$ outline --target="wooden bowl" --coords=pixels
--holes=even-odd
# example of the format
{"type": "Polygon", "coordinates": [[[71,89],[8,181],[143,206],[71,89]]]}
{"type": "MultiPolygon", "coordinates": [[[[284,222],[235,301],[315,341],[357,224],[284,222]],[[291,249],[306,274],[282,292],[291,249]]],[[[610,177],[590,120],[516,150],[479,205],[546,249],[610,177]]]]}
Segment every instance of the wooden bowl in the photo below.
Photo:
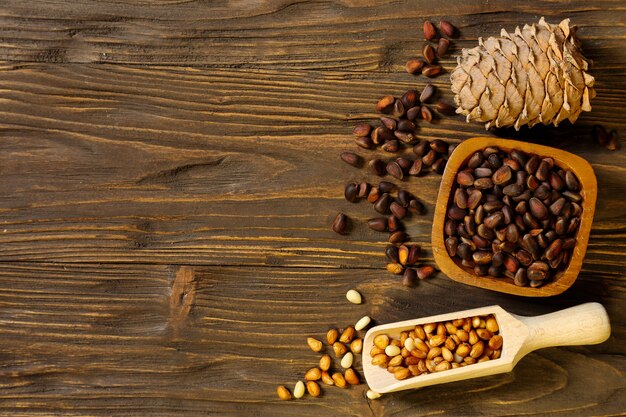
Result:
{"type": "Polygon", "coordinates": [[[436,204],[432,232],[432,248],[435,261],[442,272],[455,281],[474,286],[501,292],[523,296],[543,297],[556,295],[564,291],[574,283],[581,268],[587,246],[594,214],[597,195],[597,181],[592,167],[587,161],[573,154],[557,149],[525,142],[489,137],[475,137],[462,142],[454,151],[447,163],[442,179],[436,204]],[[516,149],[541,156],[553,158],[556,165],[563,169],[569,169],[576,175],[581,186],[581,194],[583,198],[579,229],[576,237],[577,241],[568,266],[564,271],[559,271],[549,282],[538,288],[516,286],[510,278],[497,278],[489,276],[480,277],[475,274],[472,269],[463,267],[458,259],[452,259],[447,252],[444,242],[444,224],[452,190],[459,167],[475,152],[490,146],[497,147],[507,152],[516,149]]]}

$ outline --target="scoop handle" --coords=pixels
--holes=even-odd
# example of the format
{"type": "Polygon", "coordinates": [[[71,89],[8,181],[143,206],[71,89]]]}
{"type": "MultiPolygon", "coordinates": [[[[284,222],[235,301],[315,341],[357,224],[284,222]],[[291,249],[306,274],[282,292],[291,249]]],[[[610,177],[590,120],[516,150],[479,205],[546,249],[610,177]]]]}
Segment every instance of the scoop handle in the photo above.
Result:
{"type": "Polygon", "coordinates": [[[525,353],[538,349],[546,347],[576,345],[598,344],[608,339],[610,335],[610,324],[608,315],[604,307],[600,303],[590,302],[545,315],[533,317],[525,317],[521,320],[526,324],[529,330],[529,335],[524,345],[525,353]]]}

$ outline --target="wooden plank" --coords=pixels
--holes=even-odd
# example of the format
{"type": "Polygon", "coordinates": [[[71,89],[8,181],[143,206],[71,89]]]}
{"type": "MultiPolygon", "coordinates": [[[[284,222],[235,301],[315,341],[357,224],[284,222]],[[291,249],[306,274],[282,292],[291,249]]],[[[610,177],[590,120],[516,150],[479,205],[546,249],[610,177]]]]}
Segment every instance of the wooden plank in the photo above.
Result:
{"type": "MultiPolygon", "coordinates": [[[[411,85],[402,74],[349,74],[341,72],[316,72],[232,71],[90,65],[38,65],[7,65],[2,72],[3,87],[0,91],[0,211],[1,215],[0,260],[21,260],[79,262],[118,262],[244,265],[282,265],[312,267],[382,267],[385,236],[369,230],[363,222],[376,214],[367,203],[351,204],[343,200],[343,186],[348,180],[364,178],[376,182],[378,178],[343,164],[336,155],[345,150],[355,150],[350,131],[356,120],[373,120],[372,102],[386,92],[400,94],[411,85]],[[328,226],[340,209],[354,219],[354,231],[347,237],[335,235],[328,226]]],[[[623,125],[622,113],[613,109],[626,107],[625,94],[601,89],[592,114],[585,114],[578,125],[502,133],[556,146],[583,156],[593,164],[599,179],[599,201],[585,269],[588,273],[606,265],[610,274],[624,267],[624,217],[626,201],[613,197],[626,191],[625,153],[609,152],[593,144],[589,136],[590,125],[601,121],[610,126],[623,125]]],[[[402,182],[427,205],[428,213],[406,221],[414,240],[428,248],[432,212],[440,178],[433,174],[402,182]]],[[[483,127],[455,118],[445,118],[432,125],[422,124],[419,137],[455,141],[484,133],[483,127]]]]}
{"type": "Polygon", "coordinates": [[[528,300],[463,286],[441,276],[423,282],[414,290],[400,286],[396,278],[373,270],[329,270],[302,268],[196,267],[187,266],[6,262],[0,270],[0,414],[16,416],[51,415],[257,415],[287,416],[302,412],[323,415],[491,415],[610,415],[622,412],[626,365],[624,354],[626,313],[622,307],[626,295],[623,279],[608,276],[582,277],[568,293],[549,300],[528,300]],[[365,385],[343,390],[326,386],[321,397],[283,403],[277,400],[274,389],[279,383],[291,386],[319,358],[304,343],[307,336],[321,337],[331,326],[346,326],[366,313],[381,323],[494,304],[518,314],[537,315],[592,300],[604,303],[612,320],[613,336],[600,346],[543,349],[524,358],[512,373],[391,395],[370,403],[364,397],[365,385]],[[362,292],[366,303],[357,306],[347,303],[343,294],[352,286],[362,292]]]}
{"type": "Polygon", "coordinates": [[[521,2],[498,0],[485,5],[480,2],[439,1],[363,2],[351,0],[326,2],[308,1],[295,2],[284,0],[256,2],[183,2],[179,1],[119,2],[114,0],[73,2],[60,1],[6,0],[0,6],[0,59],[24,62],[80,62],[193,65],[229,68],[288,68],[370,70],[395,71],[422,47],[421,22],[426,16],[437,21],[444,16],[460,27],[463,38],[455,42],[458,47],[474,46],[478,37],[498,35],[502,26],[512,31],[517,25],[536,22],[542,14],[553,22],[568,17],[580,26],[590,56],[600,68],[615,68],[613,63],[625,64],[623,23],[626,19],[626,11],[619,0],[590,2],[581,0],[562,3],[549,1],[521,2]]]}

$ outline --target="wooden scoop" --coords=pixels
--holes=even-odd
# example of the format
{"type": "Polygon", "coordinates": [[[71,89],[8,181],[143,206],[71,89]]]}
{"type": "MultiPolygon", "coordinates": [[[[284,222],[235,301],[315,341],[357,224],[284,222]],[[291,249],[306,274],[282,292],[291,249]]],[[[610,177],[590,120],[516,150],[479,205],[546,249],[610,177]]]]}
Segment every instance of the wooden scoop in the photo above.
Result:
{"type": "Polygon", "coordinates": [[[372,390],[379,393],[385,393],[491,375],[511,371],[520,359],[532,351],[546,347],[570,345],[598,344],[606,340],[610,334],[610,325],[607,313],[600,303],[587,303],[546,315],[534,317],[518,316],[507,312],[499,306],[490,306],[400,322],[377,326],[368,331],[364,340],[362,363],[365,379],[372,390]],[[399,338],[402,331],[409,331],[419,324],[450,321],[456,319],[495,314],[503,342],[501,357],[497,359],[439,372],[410,377],[404,380],[398,380],[384,368],[371,364],[370,350],[372,349],[374,337],[382,333],[387,334],[391,338],[399,338]]]}

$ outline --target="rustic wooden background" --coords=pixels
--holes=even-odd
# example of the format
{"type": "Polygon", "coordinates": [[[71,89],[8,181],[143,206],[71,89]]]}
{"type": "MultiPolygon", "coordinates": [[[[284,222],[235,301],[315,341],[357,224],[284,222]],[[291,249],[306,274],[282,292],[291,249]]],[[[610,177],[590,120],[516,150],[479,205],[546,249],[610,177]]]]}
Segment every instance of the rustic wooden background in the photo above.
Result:
{"type": "MultiPolygon", "coordinates": [[[[0,11],[0,414],[9,416],[212,415],[290,416],[297,415],[590,416],[626,414],[626,153],[603,150],[589,139],[590,128],[597,122],[626,133],[626,4],[622,1],[488,1],[219,1],[137,0],[133,1],[1,0],[0,11]],[[344,182],[368,175],[344,164],[336,156],[343,150],[355,150],[350,132],[354,122],[372,119],[376,98],[426,84],[425,78],[409,76],[402,67],[423,47],[419,29],[424,18],[448,18],[462,30],[452,52],[475,45],[478,38],[538,20],[543,14],[552,23],[569,16],[579,26],[586,55],[593,60],[598,96],[577,124],[499,134],[547,143],[588,158],[598,175],[599,200],[586,261],[577,283],[567,292],[551,299],[527,299],[466,287],[439,275],[409,290],[383,270],[384,237],[362,225],[374,213],[367,204],[350,205],[341,196],[344,182]],[[517,314],[536,315],[588,301],[604,303],[612,320],[612,338],[599,346],[544,349],[523,359],[512,373],[386,396],[375,402],[365,399],[365,385],[347,390],[328,388],[319,399],[279,402],[274,391],[278,384],[292,385],[318,358],[305,344],[306,335],[322,336],[330,326],[345,326],[367,313],[381,323],[497,303],[517,314]],[[332,233],[328,226],[337,211],[344,210],[356,221],[353,232],[345,238],[332,233]],[[367,301],[361,306],[348,305],[343,295],[351,286],[360,290],[367,301]]],[[[428,215],[409,221],[411,236],[426,249],[425,260],[430,262],[429,233],[439,177],[431,175],[405,183],[429,207],[428,215]]],[[[422,128],[420,137],[459,141],[485,131],[454,116],[422,128]]],[[[448,76],[434,80],[450,100],[448,76]]],[[[455,64],[452,56],[442,62],[448,72],[455,64]]]]}

